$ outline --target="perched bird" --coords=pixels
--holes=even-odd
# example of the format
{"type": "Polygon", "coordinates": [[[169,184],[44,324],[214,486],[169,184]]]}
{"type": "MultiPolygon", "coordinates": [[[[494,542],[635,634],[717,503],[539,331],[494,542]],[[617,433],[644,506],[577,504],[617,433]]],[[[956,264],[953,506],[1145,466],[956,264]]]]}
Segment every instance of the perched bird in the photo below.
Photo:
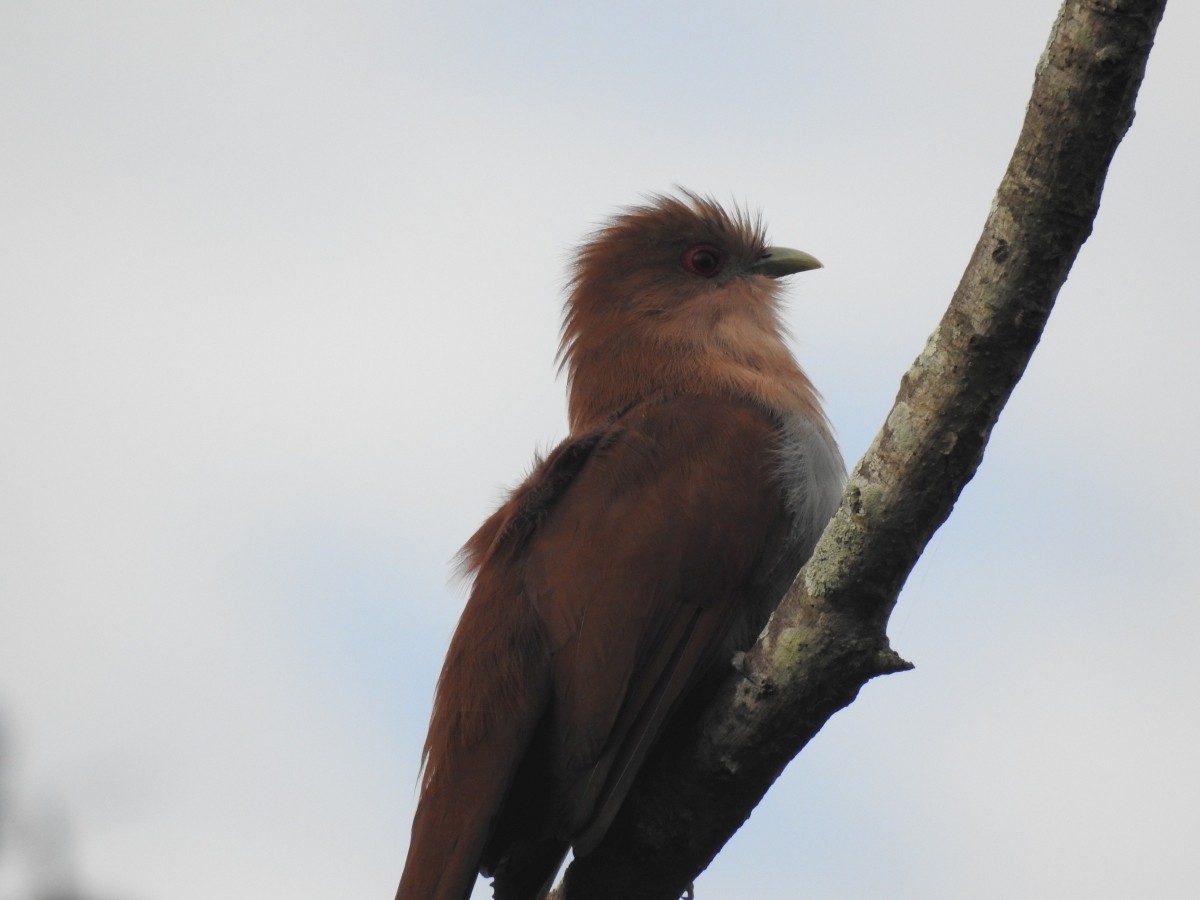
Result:
{"type": "Polygon", "coordinates": [[[440,675],[424,755],[424,775],[398,900],[466,900],[479,872],[493,876],[496,900],[543,899],[568,849],[585,856],[604,836],[650,749],[701,679],[748,647],[808,555],[838,503],[846,471],[816,392],[785,344],[776,278],[821,266],[806,252],[767,246],[759,222],[687,192],[658,198],[616,216],[579,250],[567,299],[560,357],[569,377],[569,437],[546,457],[464,546],[463,563],[475,581],[440,675]]]}

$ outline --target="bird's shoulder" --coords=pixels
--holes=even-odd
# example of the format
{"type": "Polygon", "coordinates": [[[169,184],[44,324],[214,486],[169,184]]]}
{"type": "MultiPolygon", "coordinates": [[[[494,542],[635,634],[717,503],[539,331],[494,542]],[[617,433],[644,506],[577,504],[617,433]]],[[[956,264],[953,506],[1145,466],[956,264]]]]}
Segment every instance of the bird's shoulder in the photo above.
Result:
{"type": "Polygon", "coordinates": [[[654,502],[673,505],[681,514],[731,498],[773,501],[779,492],[779,460],[789,428],[775,412],[744,399],[718,395],[683,393],[661,395],[635,403],[595,430],[567,438],[544,457],[536,458],[530,473],[464,546],[460,564],[467,574],[478,571],[487,559],[519,553],[553,511],[566,505],[596,508],[597,513],[641,502],[653,494],[654,502]]]}

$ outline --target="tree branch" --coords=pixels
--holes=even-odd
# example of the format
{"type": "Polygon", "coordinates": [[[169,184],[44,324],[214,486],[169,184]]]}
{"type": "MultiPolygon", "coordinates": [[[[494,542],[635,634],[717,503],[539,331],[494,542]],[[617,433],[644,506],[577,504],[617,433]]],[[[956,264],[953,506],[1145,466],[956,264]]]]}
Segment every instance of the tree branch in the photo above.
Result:
{"type": "Polygon", "coordinates": [[[886,623],[907,575],[980,463],[991,430],[1033,353],[1057,294],[1092,227],[1109,162],[1134,116],[1134,102],[1166,0],[1066,0],[1037,71],[1023,129],[979,241],[946,314],[904,379],[887,421],[849,479],[842,505],[792,588],[735,674],[726,679],[696,724],[663,739],[604,840],[592,853],[569,866],[558,900],[675,900],[739,827],[783,769],[835,712],[851,702],[868,679],[910,667],[888,647],[886,623]]]}

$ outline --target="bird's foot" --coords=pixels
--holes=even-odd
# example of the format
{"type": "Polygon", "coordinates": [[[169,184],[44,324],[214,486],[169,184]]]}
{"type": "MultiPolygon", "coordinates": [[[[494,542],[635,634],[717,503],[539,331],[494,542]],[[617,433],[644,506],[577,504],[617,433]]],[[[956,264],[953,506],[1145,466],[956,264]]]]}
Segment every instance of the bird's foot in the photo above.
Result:
{"type": "Polygon", "coordinates": [[[762,681],[749,671],[748,658],[747,653],[739,651],[735,653],[732,659],[732,667],[736,671],[756,688],[762,689],[763,685],[762,681]]]}

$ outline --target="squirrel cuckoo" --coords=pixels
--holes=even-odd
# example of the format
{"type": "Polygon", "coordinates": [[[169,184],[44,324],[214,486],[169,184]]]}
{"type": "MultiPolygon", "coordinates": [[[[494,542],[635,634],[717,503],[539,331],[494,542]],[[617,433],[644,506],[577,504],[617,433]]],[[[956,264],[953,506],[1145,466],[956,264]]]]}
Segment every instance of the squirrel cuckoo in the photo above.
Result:
{"type": "Polygon", "coordinates": [[[625,211],[610,221],[578,253],[565,314],[560,357],[568,374],[570,436],[546,457],[465,545],[461,560],[475,582],[441,671],[425,748],[422,787],[397,900],[466,900],[479,872],[493,876],[496,900],[543,899],[569,848],[584,856],[602,839],[650,749],[703,677],[748,647],[810,552],[838,503],[846,472],[816,391],[784,343],[777,278],[821,266],[805,252],[766,245],[760,225],[743,213],[729,214],[710,199],[686,193],[625,211]]]}

